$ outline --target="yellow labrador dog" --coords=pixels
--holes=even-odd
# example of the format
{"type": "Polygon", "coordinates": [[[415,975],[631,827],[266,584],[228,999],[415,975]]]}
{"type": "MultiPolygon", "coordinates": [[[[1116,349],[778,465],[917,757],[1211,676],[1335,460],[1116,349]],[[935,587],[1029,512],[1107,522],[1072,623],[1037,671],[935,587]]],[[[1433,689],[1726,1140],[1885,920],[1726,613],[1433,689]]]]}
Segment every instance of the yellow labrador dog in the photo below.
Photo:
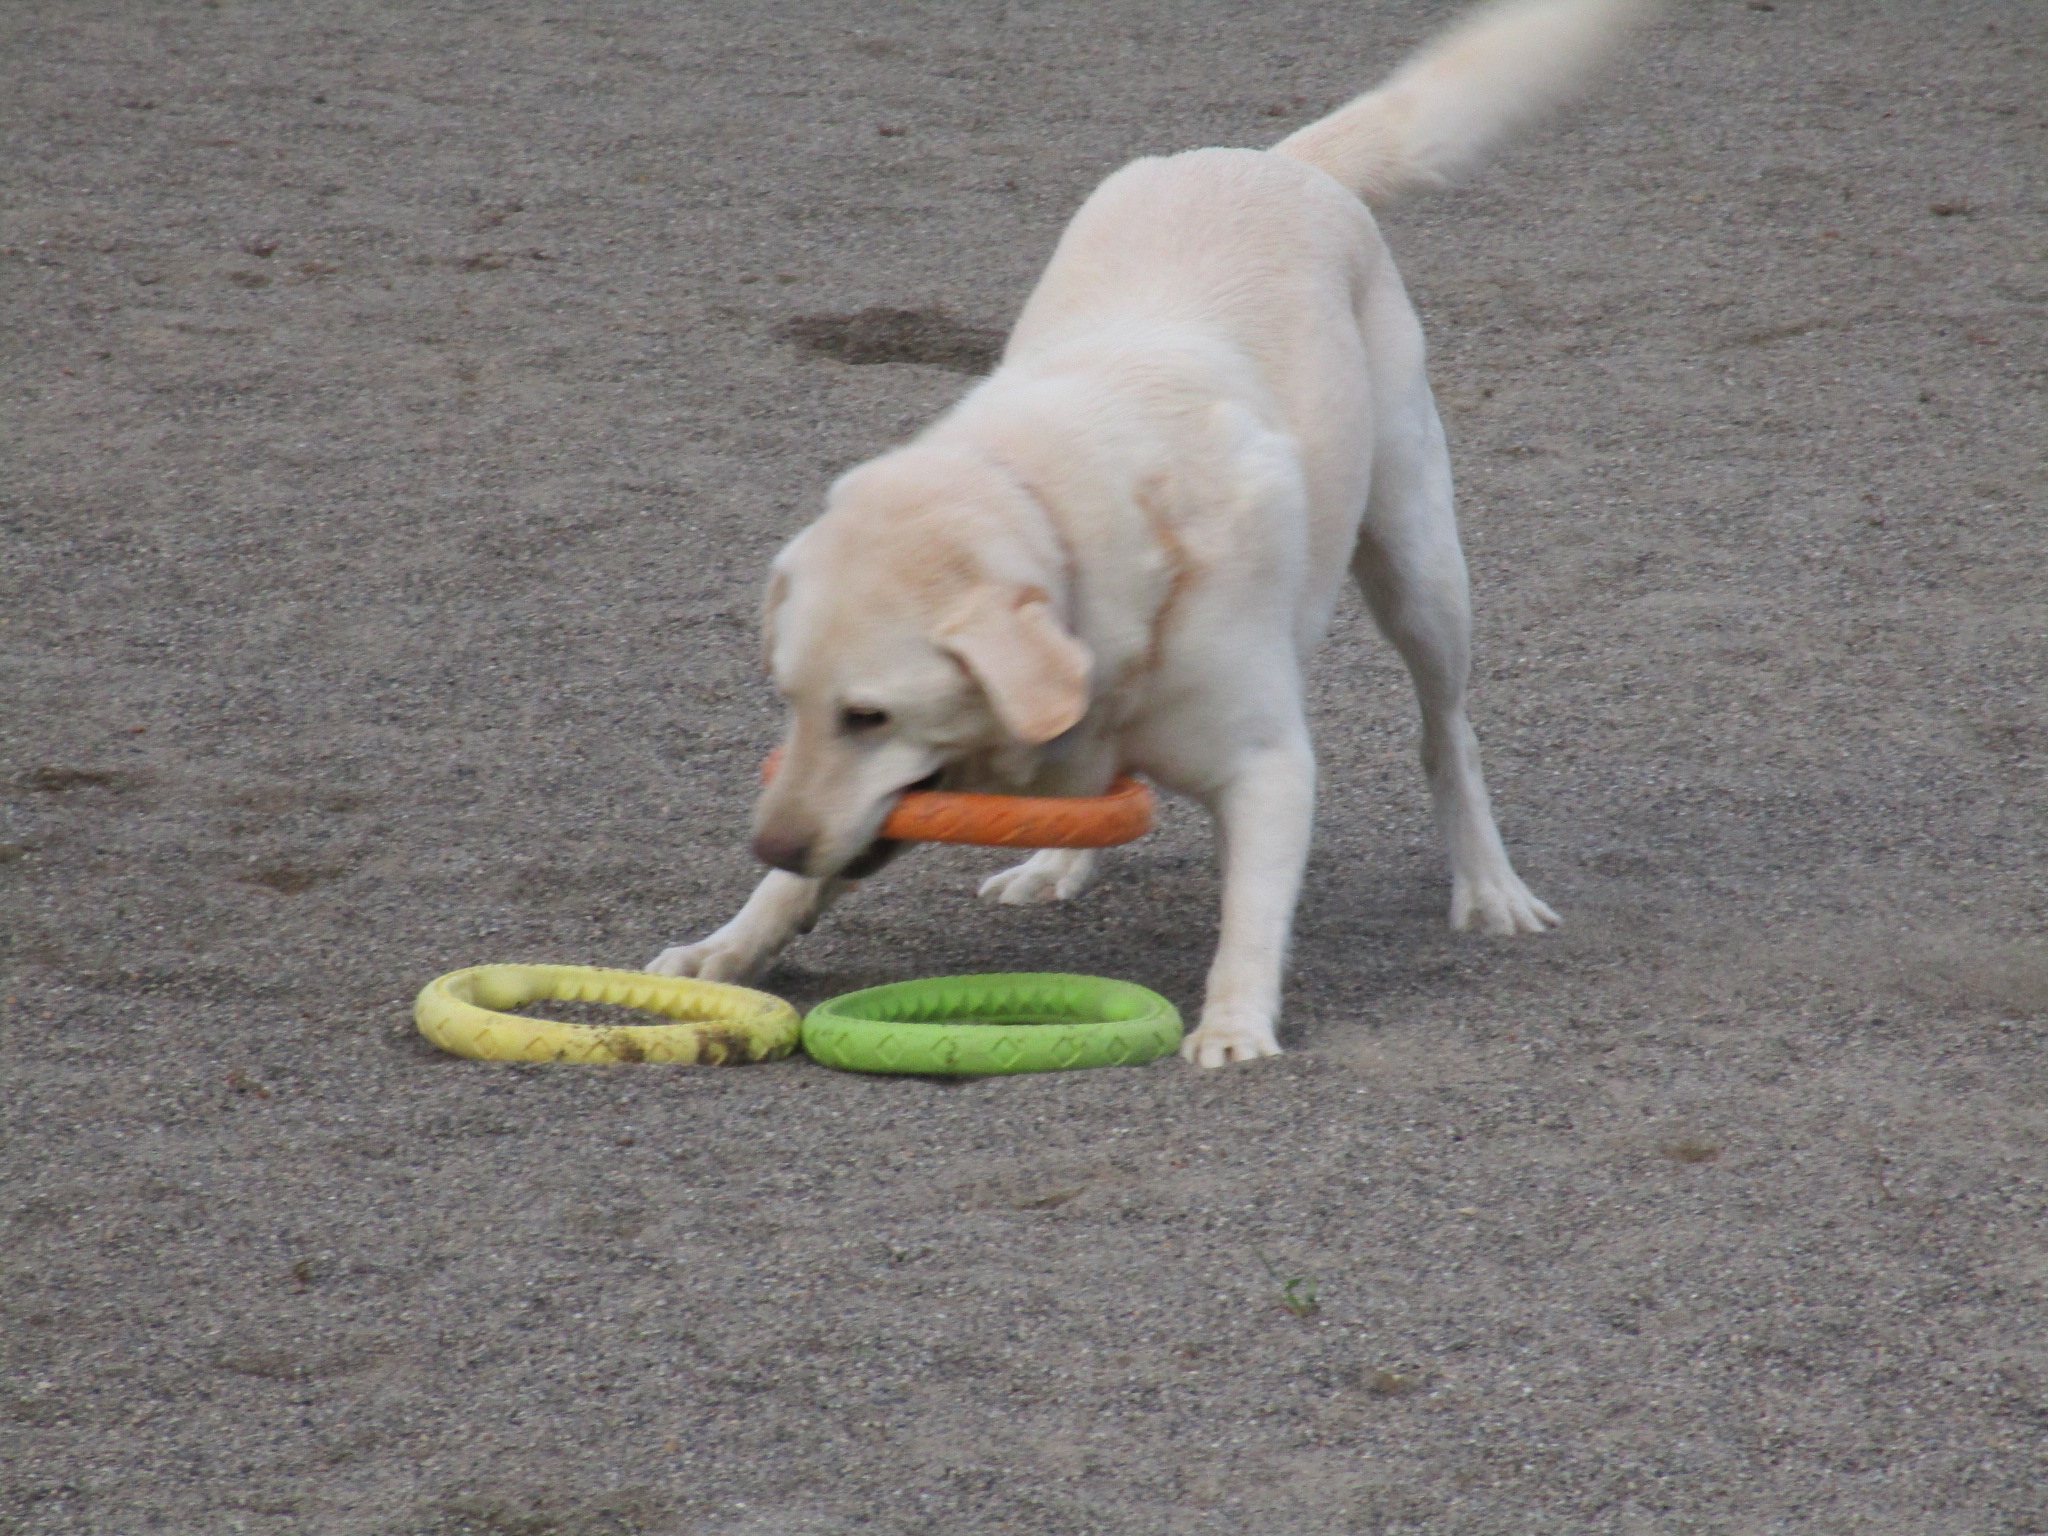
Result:
{"type": "MultiPolygon", "coordinates": [[[[1311,832],[1317,773],[1302,703],[1304,661],[1324,636],[1347,568],[1411,672],[1422,714],[1422,758],[1452,867],[1451,925],[1501,934],[1542,932],[1558,920],[1515,873],[1496,829],[1466,708],[1470,609],[1443,434],[1425,372],[1423,333],[1367,205],[1450,178],[1504,133],[1568,90],[1641,6],[1637,0],[1511,0],[1478,11],[1371,92],[1264,152],[1214,148],[1133,163],[1111,176],[1078,211],[1014,329],[997,370],[913,442],[849,472],[832,487],[825,513],[775,558],[764,612],[767,659],[791,714],[780,771],[756,808],[754,850],[773,869],[731,922],[699,941],[662,951],[650,971],[735,980],[758,973],[835,898],[894,851],[877,833],[902,791],[920,785],[1091,795],[1128,769],[1206,805],[1219,825],[1224,867],[1221,930],[1201,1016],[1182,1053],[1204,1067],[1274,1054],[1283,965],[1311,832]]],[[[1006,905],[1069,898],[1091,881],[1096,853],[1047,849],[984,882],[982,897],[1006,905]]]]}

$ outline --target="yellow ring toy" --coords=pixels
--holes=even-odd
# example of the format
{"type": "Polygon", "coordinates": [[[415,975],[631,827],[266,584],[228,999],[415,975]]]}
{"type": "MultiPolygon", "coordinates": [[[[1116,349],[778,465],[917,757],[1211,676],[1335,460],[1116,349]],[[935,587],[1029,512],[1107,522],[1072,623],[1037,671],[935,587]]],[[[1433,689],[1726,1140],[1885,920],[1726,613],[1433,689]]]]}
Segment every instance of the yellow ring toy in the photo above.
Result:
{"type": "Polygon", "coordinates": [[[439,977],[420,991],[413,1013],[420,1032],[440,1048],[473,1059],[534,1062],[726,1064],[770,1060],[789,1055],[800,1037],[801,1021],[794,1007],[773,995],[729,984],[580,966],[507,964],[472,967],[439,977]],[[601,1002],[657,1013],[678,1021],[672,1024],[590,1026],[526,1017],[503,1011],[541,1000],[601,1002]]]}

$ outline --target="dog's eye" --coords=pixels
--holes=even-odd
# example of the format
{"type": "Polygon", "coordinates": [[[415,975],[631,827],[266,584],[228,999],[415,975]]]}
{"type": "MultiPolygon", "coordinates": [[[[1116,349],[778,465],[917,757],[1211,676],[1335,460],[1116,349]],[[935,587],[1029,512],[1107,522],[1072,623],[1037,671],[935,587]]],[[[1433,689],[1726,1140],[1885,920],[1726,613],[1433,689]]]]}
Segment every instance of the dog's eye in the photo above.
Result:
{"type": "Polygon", "coordinates": [[[841,729],[850,734],[860,734],[880,728],[888,723],[889,717],[886,711],[867,708],[847,708],[841,711],[840,720],[841,729]]]}

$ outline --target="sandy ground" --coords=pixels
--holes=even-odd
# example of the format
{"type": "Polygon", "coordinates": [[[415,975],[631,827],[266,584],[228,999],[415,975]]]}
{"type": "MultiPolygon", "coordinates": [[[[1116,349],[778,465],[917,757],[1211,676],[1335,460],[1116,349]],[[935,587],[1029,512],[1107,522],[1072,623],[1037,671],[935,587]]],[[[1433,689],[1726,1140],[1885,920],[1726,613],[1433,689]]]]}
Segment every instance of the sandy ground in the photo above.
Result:
{"type": "MultiPolygon", "coordinates": [[[[0,1531],[595,1536],[599,1533],[1999,1533],[2048,1532],[2048,950],[2043,947],[2043,387],[2048,385],[2048,11],[2033,3],[1704,0],[1679,8],[1596,100],[1506,154],[1471,186],[1386,219],[1433,336],[1481,606],[1478,723],[1519,867],[1569,925],[1540,941],[1452,937],[1401,676],[1352,605],[1314,675],[1326,795],[1278,1061],[1205,1075],[1179,1065],[949,1085],[835,1075],[801,1060],[747,1069],[505,1069],[441,1058],[412,1033],[406,1000],[431,975],[494,958],[632,964],[721,920],[753,880],[743,836],[754,770],[776,727],[750,636],[762,566],[838,470],[896,440],[955,396],[1088,187],[1134,153],[1271,140],[1360,87],[1448,13],[1440,4],[336,4],[55,3],[0,10],[4,892],[0,1531]],[[821,319],[874,307],[915,312],[858,336],[821,319]]],[[[1183,807],[1072,908],[995,912],[971,900],[997,855],[935,850],[900,862],[796,949],[770,983],[799,1002],[900,975],[1025,967],[1122,974],[1195,1003],[1217,898],[1207,829],[1183,807]]]]}

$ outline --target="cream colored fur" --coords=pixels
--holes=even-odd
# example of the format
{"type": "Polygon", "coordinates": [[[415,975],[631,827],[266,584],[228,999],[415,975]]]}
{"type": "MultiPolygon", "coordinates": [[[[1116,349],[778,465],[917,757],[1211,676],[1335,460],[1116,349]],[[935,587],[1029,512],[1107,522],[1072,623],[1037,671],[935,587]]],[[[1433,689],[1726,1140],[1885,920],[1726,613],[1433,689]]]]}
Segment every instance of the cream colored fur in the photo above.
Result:
{"type": "MultiPolygon", "coordinates": [[[[950,786],[1088,795],[1130,770],[1207,806],[1219,826],[1225,874],[1221,931],[1201,1016],[1182,1053],[1206,1067],[1275,1053],[1282,969],[1311,833],[1316,774],[1301,698],[1303,663],[1325,634],[1347,569],[1411,671],[1422,713],[1422,757],[1452,865],[1451,924],[1501,934],[1539,932],[1558,920],[1518,879],[1496,831],[1465,706],[1470,614],[1444,442],[1426,376],[1421,328],[1365,202],[1450,176],[1493,139],[1569,88],[1638,5],[1618,0],[1514,0],[1479,11],[1369,94],[1266,151],[1211,149],[1137,162],[1113,174],[1076,213],[992,375],[912,443],[848,473],[831,489],[825,514],[776,558],[764,626],[772,674],[791,711],[782,769],[757,806],[755,851],[775,869],[730,923],[702,940],[663,951],[650,970],[731,980],[754,975],[889,851],[874,840],[900,792],[935,775],[950,786]]],[[[1004,905],[1068,898],[1087,887],[1095,854],[1047,850],[984,883],[982,896],[1004,905]]]]}

